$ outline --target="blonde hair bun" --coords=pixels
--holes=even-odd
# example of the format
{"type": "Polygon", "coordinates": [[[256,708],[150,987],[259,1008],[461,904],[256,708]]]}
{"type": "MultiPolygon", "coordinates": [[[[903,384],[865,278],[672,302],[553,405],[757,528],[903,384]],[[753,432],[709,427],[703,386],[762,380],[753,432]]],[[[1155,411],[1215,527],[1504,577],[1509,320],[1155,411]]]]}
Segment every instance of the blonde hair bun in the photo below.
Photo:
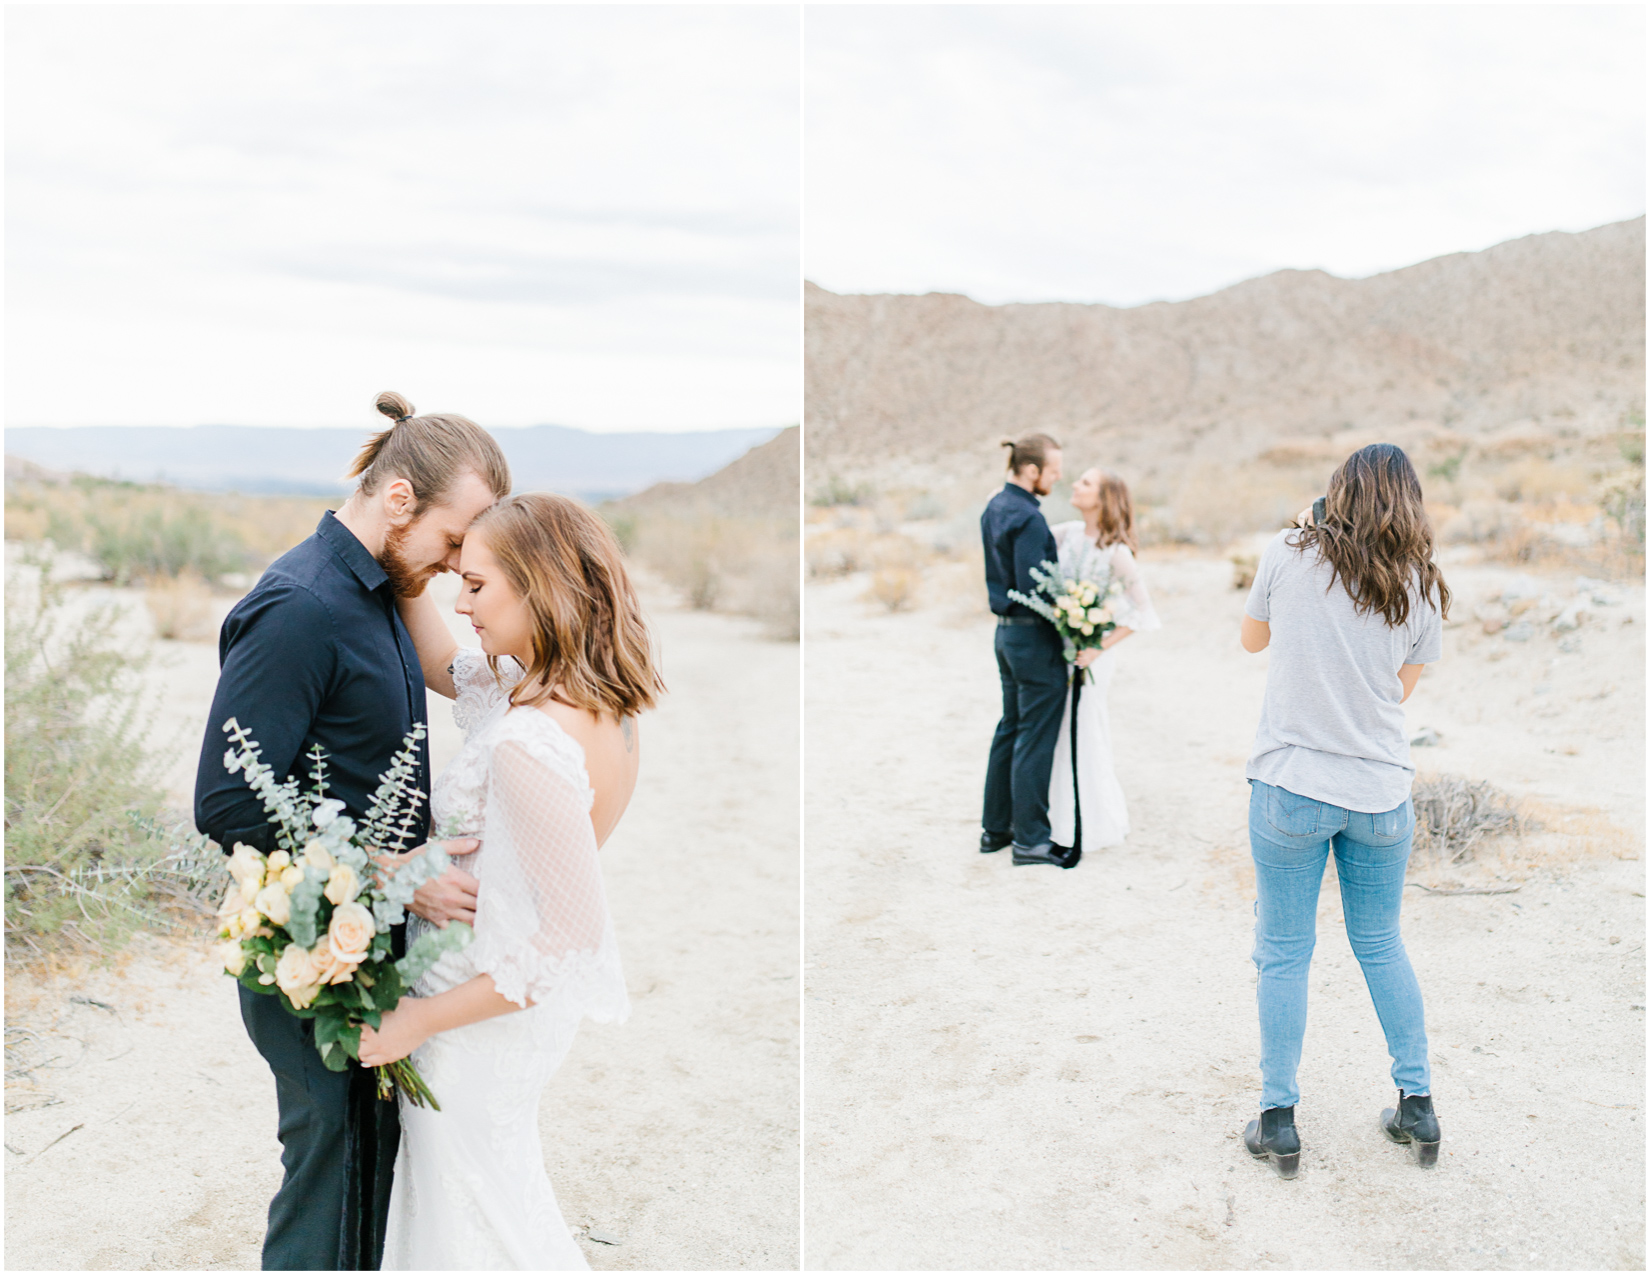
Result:
{"type": "Polygon", "coordinates": [[[378,395],[375,404],[377,410],[398,423],[415,415],[415,409],[409,400],[400,394],[393,391],[385,391],[378,395]]]}

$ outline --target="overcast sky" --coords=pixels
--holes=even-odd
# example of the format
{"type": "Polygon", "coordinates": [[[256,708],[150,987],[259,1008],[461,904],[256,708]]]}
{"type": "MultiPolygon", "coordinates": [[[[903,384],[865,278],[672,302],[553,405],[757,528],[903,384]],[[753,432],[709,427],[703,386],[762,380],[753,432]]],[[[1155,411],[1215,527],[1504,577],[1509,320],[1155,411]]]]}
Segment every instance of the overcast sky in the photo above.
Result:
{"type": "Polygon", "coordinates": [[[374,395],[394,387],[425,411],[453,410],[495,426],[552,422],[599,430],[787,425],[799,416],[799,10],[788,7],[46,5],[7,7],[7,419],[10,424],[372,424],[374,395]]]}
{"type": "Polygon", "coordinates": [[[810,7],[805,15],[805,270],[811,280],[839,292],[962,292],[985,302],[1071,300],[1127,305],[1192,297],[1281,267],[1319,268],[1356,277],[1545,230],[1581,230],[1645,212],[1644,9],[1640,6],[1044,6],[810,7]]]}

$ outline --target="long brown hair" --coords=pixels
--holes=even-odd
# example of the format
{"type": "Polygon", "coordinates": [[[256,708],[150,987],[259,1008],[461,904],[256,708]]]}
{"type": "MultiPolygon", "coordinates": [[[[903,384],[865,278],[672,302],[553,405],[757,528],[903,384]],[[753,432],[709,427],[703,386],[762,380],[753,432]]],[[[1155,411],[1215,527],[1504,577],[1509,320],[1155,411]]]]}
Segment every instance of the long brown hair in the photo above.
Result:
{"type": "Polygon", "coordinates": [[[1126,482],[1120,476],[1101,468],[1098,489],[1098,548],[1119,543],[1126,544],[1132,553],[1138,553],[1131,496],[1126,482]]]}
{"type": "Polygon", "coordinates": [[[601,519],[571,499],[548,493],[528,493],[503,499],[478,517],[468,534],[481,534],[512,587],[530,611],[534,628],[531,660],[525,677],[511,697],[512,704],[539,705],[553,697],[591,713],[628,717],[652,707],[665,687],[654,662],[650,637],[616,540],[601,519]],[[538,687],[524,696],[521,687],[538,687]]]}
{"type": "Polygon", "coordinates": [[[1359,613],[1379,612],[1391,628],[1405,624],[1410,614],[1412,586],[1419,584],[1419,598],[1430,601],[1435,589],[1440,617],[1447,618],[1451,595],[1433,558],[1433,535],[1416,472],[1404,451],[1393,444],[1371,444],[1352,454],[1330,479],[1323,518],[1298,532],[1289,542],[1300,551],[1315,547],[1332,569],[1330,588],[1339,579],[1359,613]]]}
{"type": "Polygon", "coordinates": [[[509,494],[511,480],[508,464],[497,442],[482,427],[465,417],[453,414],[415,416],[412,403],[396,392],[385,391],[376,398],[375,408],[395,422],[390,428],[370,437],[357,456],[347,476],[359,478],[359,492],[371,496],[386,478],[403,477],[412,486],[416,502],[413,516],[420,517],[431,504],[439,504],[464,473],[474,471],[499,499],[509,494]]]}

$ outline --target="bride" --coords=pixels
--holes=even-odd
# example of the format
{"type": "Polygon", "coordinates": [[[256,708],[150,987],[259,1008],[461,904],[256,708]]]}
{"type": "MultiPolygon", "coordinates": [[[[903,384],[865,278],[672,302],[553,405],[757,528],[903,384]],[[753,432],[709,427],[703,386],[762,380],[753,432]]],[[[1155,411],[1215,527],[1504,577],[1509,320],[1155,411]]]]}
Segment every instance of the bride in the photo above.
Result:
{"type": "Polygon", "coordinates": [[[1079,813],[1083,854],[1122,842],[1130,829],[1124,796],[1114,772],[1106,697],[1115,666],[1115,646],[1134,632],[1161,628],[1133,553],[1137,549],[1129,489],[1120,477],[1096,467],[1085,471],[1074,485],[1070,502],[1083,518],[1053,526],[1062,572],[1093,581],[1104,591],[1114,578],[1123,588],[1116,606],[1117,627],[1103,639],[1102,649],[1080,653],[1077,665],[1089,668],[1093,679],[1079,688],[1076,728],[1076,785],[1081,804],[1074,803],[1072,692],[1069,688],[1050,780],[1050,824],[1056,846],[1076,846],[1079,813]]]}
{"type": "MultiPolygon", "coordinates": [[[[467,868],[479,881],[473,942],[438,962],[374,1031],[363,1027],[360,1060],[371,1067],[411,1055],[441,1105],[440,1111],[403,1104],[382,1269],[589,1269],[560,1212],[544,1166],[537,1109],[544,1087],[568,1052],[580,1021],[621,1022],[629,1006],[596,855],[629,804],[640,758],[635,718],[664,688],[651,660],[650,641],[616,543],[596,516],[564,497],[530,493],[505,499],[478,517],[462,543],[459,613],[470,617],[482,650],[459,648],[428,596],[399,603],[430,688],[450,698],[467,741],[433,787],[432,812],[438,828],[482,841],[467,868]]],[[[410,920],[409,943],[424,924],[410,920]]]]}

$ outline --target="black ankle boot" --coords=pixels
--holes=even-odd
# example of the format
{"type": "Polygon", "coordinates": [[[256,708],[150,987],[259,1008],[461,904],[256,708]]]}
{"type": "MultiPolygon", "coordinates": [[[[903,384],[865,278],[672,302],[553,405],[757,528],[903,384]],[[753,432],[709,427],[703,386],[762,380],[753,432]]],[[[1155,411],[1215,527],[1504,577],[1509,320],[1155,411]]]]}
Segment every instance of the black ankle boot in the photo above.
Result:
{"type": "Polygon", "coordinates": [[[1404,1094],[1400,1089],[1397,1108],[1383,1109],[1381,1116],[1381,1129],[1392,1142],[1409,1145],[1415,1151],[1419,1165],[1424,1168],[1431,1168],[1436,1164],[1441,1134],[1430,1095],[1416,1096],[1404,1094]]]}
{"type": "Polygon", "coordinates": [[[1297,1175],[1300,1156],[1300,1142],[1294,1123],[1294,1107],[1265,1109],[1258,1120],[1249,1122],[1244,1134],[1244,1141],[1249,1153],[1257,1158],[1269,1158],[1281,1177],[1289,1180],[1297,1175]]]}

